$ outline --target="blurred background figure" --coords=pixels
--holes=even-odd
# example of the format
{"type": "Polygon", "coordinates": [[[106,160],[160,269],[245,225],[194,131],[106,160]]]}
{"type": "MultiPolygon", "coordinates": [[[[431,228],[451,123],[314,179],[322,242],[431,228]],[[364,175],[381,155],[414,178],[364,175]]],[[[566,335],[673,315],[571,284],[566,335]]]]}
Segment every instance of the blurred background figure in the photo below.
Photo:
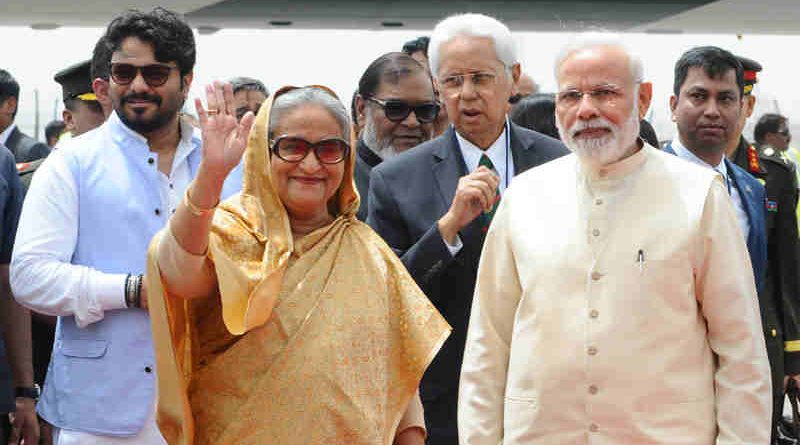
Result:
{"type": "Polygon", "coordinates": [[[4,144],[14,156],[17,163],[23,163],[46,157],[51,150],[48,146],[21,132],[14,121],[18,110],[20,89],[19,84],[8,71],[0,69],[0,144],[4,144]]]}
{"type": "Polygon", "coordinates": [[[644,119],[640,119],[640,130],[639,134],[640,138],[650,145],[656,148],[661,148],[661,145],[654,128],[650,123],[650,122],[644,119]]]}
{"type": "Polygon", "coordinates": [[[539,87],[530,75],[526,73],[522,73],[520,77],[517,87],[517,93],[513,95],[508,99],[511,104],[515,104],[523,98],[539,93],[539,87]]]}
{"type": "Polygon", "coordinates": [[[52,149],[53,149],[64,131],[65,133],[66,126],[63,120],[53,120],[46,125],[45,130],[45,136],[47,145],[52,149]]]}
{"type": "Polygon", "coordinates": [[[66,129],[74,137],[82,134],[100,126],[105,120],[104,112],[92,88],[92,81],[90,76],[91,60],[85,60],[64,69],[55,74],[54,80],[61,85],[64,108],[62,116],[66,129]]]}
{"type": "MultiPolygon", "coordinates": [[[[428,56],[428,49],[430,38],[426,36],[422,36],[403,44],[402,52],[412,57],[425,67],[430,75],[430,68],[428,56]]],[[[433,137],[441,135],[446,130],[450,123],[446,108],[440,105],[440,110],[436,120],[434,121],[433,130],[433,137]]],[[[437,101],[440,101],[438,85],[434,81],[434,92],[437,101]]]]}
{"type": "Polygon", "coordinates": [[[249,77],[235,77],[230,80],[234,94],[234,102],[237,120],[241,120],[248,110],[256,114],[262,104],[270,94],[264,84],[260,81],[249,77]]]}
{"type": "Polygon", "coordinates": [[[509,117],[513,123],[560,140],[558,131],[555,124],[555,96],[551,93],[542,93],[520,98],[514,105],[509,113],[509,117]]]}

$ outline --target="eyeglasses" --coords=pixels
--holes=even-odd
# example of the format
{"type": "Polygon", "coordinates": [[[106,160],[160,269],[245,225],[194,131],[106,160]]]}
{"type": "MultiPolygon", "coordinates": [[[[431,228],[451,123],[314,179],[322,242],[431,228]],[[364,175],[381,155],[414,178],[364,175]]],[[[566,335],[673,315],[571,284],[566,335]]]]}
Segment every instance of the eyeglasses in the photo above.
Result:
{"type": "Polygon", "coordinates": [[[155,64],[142,66],[138,66],[126,63],[111,63],[110,70],[110,74],[115,83],[122,85],[129,85],[137,76],[140,72],[144,80],[150,87],[158,87],[164,85],[168,79],[172,69],[178,69],[169,65],[155,64]]]}
{"type": "Polygon", "coordinates": [[[272,146],[272,152],[279,158],[284,161],[294,163],[299,163],[307,156],[309,152],[313,151],[318,160],[323,164],[336,164],[342,161],[349,156],[350,146],[344,140],[336,138],[326,139],[313,143],[298,137],[284,135],[276,139],[272,146]]]}
{"type": "Polygon", "coordinates": [[[582,100],[584,95],[588,95],[595,104],[606,105],[614,103],[623,97],[622,90],[614,86],[609,85],[595,88],[587,91],[582,91],[575,89],[570,89],[559,92],[556,96],[556,104],[563,107],[571,107],[576,105],[582,100]]]}
{"type": "Polygon", "coordinates": [[[440,79],[439,81],[441,90],[446,94],[459,93],[468,78],[475,89],[482,90],[492,87],[497,83],[497,74],[486,72],[474,72],[476,73],[459,74],[448,76],[440,79]]]}
{"type": "Polygon", "coordinates": [[[777,132],[779,134],[785,137],[789,136],[790,134],[790,132],[788,128],[785,128],[777,132]]]}
{"type": "Polygon", "coordinates": [[[417,105],[412,105],[404,101],[395,99],[383,100],[369,96],[365,96],[366,99],[381,106],[387,119],[393,122],[403,122],[409,115],[413,111],[418,121],[422,123],[429,123],[434,121],[438,115],[441,106],[436,102],[427,102],[417,105]]]}

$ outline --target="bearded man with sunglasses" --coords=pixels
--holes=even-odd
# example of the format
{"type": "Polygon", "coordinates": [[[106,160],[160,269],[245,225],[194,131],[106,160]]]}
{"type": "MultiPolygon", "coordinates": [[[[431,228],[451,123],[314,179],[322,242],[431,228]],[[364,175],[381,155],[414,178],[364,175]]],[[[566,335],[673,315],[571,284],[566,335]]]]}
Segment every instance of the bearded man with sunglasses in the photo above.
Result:
{"type": "Polygon", "coordinates": [[[382,55],[370,64],[359,81],[358,94],[355,99],[355,116],[362,129],[356,147],[357,153],[354,178],[361,200],[357,215],[360,220],[366,220],[368,213],[369,176],[372,169],[383,161],[431,139],[433,132],[433,123],[441,107],[435,99],[432,81],[425,67],[412,57],[403,53],[393,52],[382,55]]]}
{"type": "Polygon", "coordinates": [[[485,234],[500,196],[516,174],[565,154],[566,150],[560,142],[509,122],[506,115],[509,98],[515,93],[520,69],[510,30],[496,19],[480,14],[453,15],[436,25],[429,48],[431,70],[453,126],[438,137],[383,163],[371,171],[368,222],[398,254],[416,281],[453,328],[452,334],[423,377],[421,391],[430,443],[438,445],[458,444],[456,421],[458,382],[479,257],[485,234]]]}
{"type": "MultiPolygon", "coordinates": [[[[162,228],[183,198],[184,191],[201,164],[200,136],[177,115],[189,91],[195,59],[195,46],[192,30],[178,15],[158,7],[149,14],[131,10],[110,23],[101,41],[111,55],[108,91],[114,111],[103,126],[65,143],[40,168],[32,182],[24,205],[11,265],[12,287],[18,300],[30,309],[59,318],[52,358],[38,408],[39,415],[54,426],[53,442],[57,445],[165,444],[155,422],[155,364],[150,322],[147,311],[147,293],[142,284],[147,247],[154,234],[162,228]]],[[[241,188],[241,176],[226,184],[223,198],[241,188]]]]}

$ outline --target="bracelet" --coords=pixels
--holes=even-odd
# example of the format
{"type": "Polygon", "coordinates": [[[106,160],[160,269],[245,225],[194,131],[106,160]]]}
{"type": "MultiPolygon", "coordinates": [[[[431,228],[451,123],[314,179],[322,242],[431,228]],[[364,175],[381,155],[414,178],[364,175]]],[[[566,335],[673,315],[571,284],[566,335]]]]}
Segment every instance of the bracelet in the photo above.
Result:
{"type": "Polygon", "coordinates": [[[135,275],[127,274],[125,285],[125,300],[127,308],[141,308],[141,292],[143,275],[135,275]]]}
{"type": "Polygon", "coordinates": [[[195,216],[205,216],[212,213],[218,206],[219,202],[210,208],[199,208],[192,202],[189,191],[190,187],[187,187],[184,196],[183,202],[189,212],[195,216]]]}

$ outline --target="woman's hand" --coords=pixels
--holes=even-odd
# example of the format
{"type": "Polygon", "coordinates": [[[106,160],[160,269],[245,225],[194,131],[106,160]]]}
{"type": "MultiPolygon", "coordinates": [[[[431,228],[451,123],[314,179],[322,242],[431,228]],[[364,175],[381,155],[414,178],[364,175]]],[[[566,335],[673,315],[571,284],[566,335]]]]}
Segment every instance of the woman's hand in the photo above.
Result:
{"type": "Polygon", "coordinates": [[[219,181],[223,181],[232,170],[238,165],[244,152],[249,133],[255,118],[253,113],[249,112],[242,117],[241,122],[237,122],[233,94],[231,84],[216,81],[211,85],[206,86],[206,100],[209,109],[205,110],[199,98],[195,100],[196,107],[199,118],[203,144],[203,170],[219,181]]]}

